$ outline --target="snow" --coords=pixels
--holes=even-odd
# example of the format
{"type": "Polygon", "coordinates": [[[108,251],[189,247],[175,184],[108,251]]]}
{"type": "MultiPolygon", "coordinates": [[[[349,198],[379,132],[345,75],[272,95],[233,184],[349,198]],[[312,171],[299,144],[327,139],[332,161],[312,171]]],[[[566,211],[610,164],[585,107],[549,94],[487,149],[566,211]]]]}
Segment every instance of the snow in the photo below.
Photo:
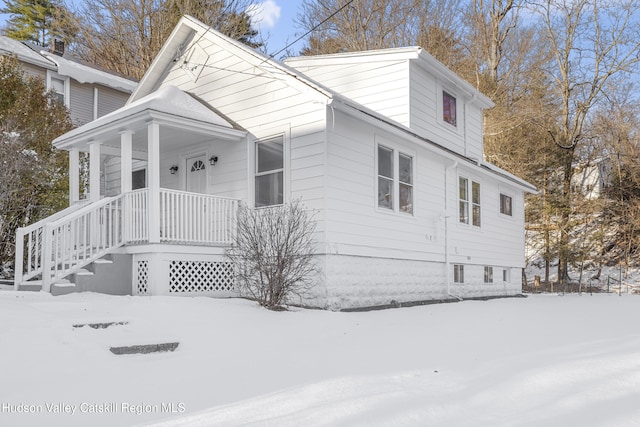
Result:
{"type": "Polygon", "coordinates": [[[152,93],[99,118],[74,129],[55,139],[52,144],[57,147],[65,141],[82,134],[113,123],[119,120],[125,120],[139,113],[146,111],[154,111],[203,122],[231,129],[234,127],[226,120],[188,94],[174,86],[169,85],[163,87],[152,93]]]}
{"type": "Polygon", "coordinates": [[[99,84],[116,89],[131,93],[136,89],[137,82],[106,72],[64,58],[46,51],[41,51],[40,54],[56,64],[58,73],[64,76],[68,76],[80,83],[99,84]]]}
{"type": "Polygon", "coordinates": [[[427,426],[640,426],[640,297],[635,295],[544,295],[352,313],[297,309],[287,312],[270,312],[246,300],[176,297],[125,297],[85,293],[54,297],[44,293],[17,292],[0,289],[0,367],[0,425],[25,426],[48,425],[82,426],[145,425],[233,426],[250,424],[261,426],[365,426],[378,425],[427,426]],[[112,346],[174,342],[181,342],[174,353],[116,356],[108,350],[112,346]],[[105,329],[73,328],[75,324],[123,322],[105,329]],[[31,409],[37,413],[17,413],[31,409]]]}

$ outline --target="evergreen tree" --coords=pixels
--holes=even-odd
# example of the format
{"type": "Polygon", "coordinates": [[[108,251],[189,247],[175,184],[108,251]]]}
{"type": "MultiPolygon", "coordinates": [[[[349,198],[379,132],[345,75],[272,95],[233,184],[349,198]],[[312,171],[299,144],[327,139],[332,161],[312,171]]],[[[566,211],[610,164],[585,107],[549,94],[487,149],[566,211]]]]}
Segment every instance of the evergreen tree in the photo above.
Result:
{"type": "Polygon", "coordinates": [[[5,0],[5,7],[0,12],[11,15],[3,31],[4,35],[17,40],[31,41],[43,46],[45,46],[50,35],[50,28],[56,13],[56,8],[63,7],[55,0],[5,0]]]}
{"type": "Polygon", "coordinates": [[[0,269],[12,264],[14,257],[14,242],[16,229],[37,221],[67,206],[68,182],[66,153],[58,151],[51,146],[51,140],[73,128],[66,106],[57,101],[53,93],[47,93],[42,79],[24,74],[15,58],[0,56],[0,137],[0,226],[0,269]]]}

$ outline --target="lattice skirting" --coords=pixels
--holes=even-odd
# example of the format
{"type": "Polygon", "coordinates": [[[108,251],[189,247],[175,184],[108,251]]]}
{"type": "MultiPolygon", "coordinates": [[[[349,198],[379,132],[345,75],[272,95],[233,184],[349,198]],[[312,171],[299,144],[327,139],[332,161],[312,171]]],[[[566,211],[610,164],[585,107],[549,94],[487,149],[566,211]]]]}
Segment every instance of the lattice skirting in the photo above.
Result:
{"type": "Polygon", "coordinates": [[[226,262],[194,261],[186,261],[176,260],[169,263],[169,293],[216,292],[226,292],[233,291],[234,285],[233,269],[230,263],[226,262]]]}
{"type": "Polygon", "coordinates": [[[149,261],[145,260],[141,260],[136,262],[136,274],[135,291],[135,295],[149,295],[149,261]]]}

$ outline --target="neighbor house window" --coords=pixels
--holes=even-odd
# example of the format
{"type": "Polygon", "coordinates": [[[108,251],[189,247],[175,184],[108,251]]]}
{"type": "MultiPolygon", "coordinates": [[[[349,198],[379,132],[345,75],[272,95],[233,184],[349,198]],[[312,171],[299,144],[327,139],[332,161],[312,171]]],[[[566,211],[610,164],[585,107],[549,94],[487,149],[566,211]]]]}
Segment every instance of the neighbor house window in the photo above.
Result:
{"type": "Polygon", "coordinates": [[[442,98],[443,100],[443,118],[444,122],[448,123],[453,126],[457,126],[457,115],[456,98],[452,95],[443,90],[442,98]]]}
{"type": "Polygon", "coordinates": [[[408,155],[378,144],[377,159],[377,169],[378,181],[377,185],[378,207],[408,213],[413,213],[413,158],[408,155]],[[395,194],[399,195],[396,202],[395,194]]]}
{"type": "Polygon", "coordinates": [[[458,264],[454,264],[454,283],[464,283],[464,265],[458,264]]]}
{"type": "Polygon", "coordinates": [[[56,98],[61,104],[65,105],[65,82],[64,80],[53,77],[51,79],[51,88],[49,88],[53,91],[56,98]]]}
{"type": "Polygon", "coordinates": [[[489,266],[485,266],[484,269],[484,283],[493,283],[493,267],[489,266]]]}
{"type": "Polygon", "coordinates": [[[504,269],[502,270],[503,276],[503,282],[508,282],[509,280],[509,271],[508,269],[504,269]]]}
{"type": "Polygon", "coordinates": [[[500,213],[510,216],[512,216],[512,197],[504,194],[500,194],[500,213]]]}
{"type": "Polygon", "coordinates": [[[283,199],[284,145],[282,136],[276,137],[256,142],[255,151],[256,160],[255,167],[255,207],[283,204],[283,199]]]}
{"type": "Polygon", "coordinates": [[[480,187],[480,184],[472,180],[469,186],[470,181],[466,178],[460,176],[459,181],[459,221],[466,224],[470,224],[470,212],[471,214],[471,224],[478,227],[481,225],[480,187]]]}

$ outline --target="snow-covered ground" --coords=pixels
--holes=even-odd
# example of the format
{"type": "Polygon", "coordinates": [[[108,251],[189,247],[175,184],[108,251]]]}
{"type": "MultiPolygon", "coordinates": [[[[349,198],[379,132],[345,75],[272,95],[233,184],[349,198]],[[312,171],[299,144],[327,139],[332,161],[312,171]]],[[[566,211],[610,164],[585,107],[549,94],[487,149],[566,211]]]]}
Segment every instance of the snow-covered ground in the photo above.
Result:
{"type": "Polygon", "coordinates": [[[260,426],[370,426],[374,425],[443,426],[640,426],[640,295],[542,295],[482,302],[476,301],[357,313],[297,309],[289,312],[270,312],[241,299],[221,300],[205,298],[117,297],[89,293],[55,297],[42,293],[0,291],[0,426],[128,426],[160,422],[164,425],[215,426],[255,425],[260,426]],[[168,342],[181,342],[174,353],[117,356],[108,351],[111,346],[168,342]],[[72,325],[91,322],[129,322],[104,329],[76,328],[72,325]]]}

